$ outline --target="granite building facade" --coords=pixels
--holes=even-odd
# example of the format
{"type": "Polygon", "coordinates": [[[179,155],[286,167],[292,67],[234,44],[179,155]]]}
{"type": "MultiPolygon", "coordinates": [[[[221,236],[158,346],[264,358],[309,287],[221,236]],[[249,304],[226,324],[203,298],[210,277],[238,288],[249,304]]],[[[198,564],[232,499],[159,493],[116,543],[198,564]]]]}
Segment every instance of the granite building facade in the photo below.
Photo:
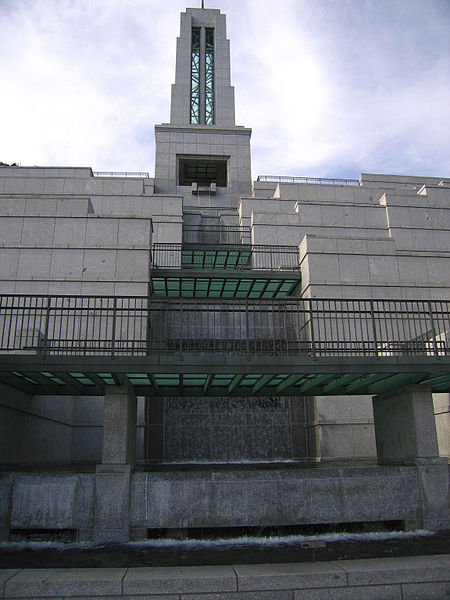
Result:
{"type": "Polygon", "coordinates": [[[235,124],[234,91],[230,81],[230,54],[224,15],[215,9],[188,9],[182,14],[169,123],[156,125],[155,175],[93,173],[90,168],[48,167],[4,167],[0,169],[1,252],[0,461],[5,467],[0,479],[0,535],[4,540],[30,531],[69,531],[79,540],[116,541],[146,537],[148,530],[396,521],[406,527],[448,528],[447,512],[450,368],[449,279],[450,178],[363,174],[356,180],[332,180],[263,175],[251,183],[250,129],[235,124]],[[178,463],[197,463],[194,472],[175,468],[178,463]],[[233,470],[221,470],[220,463],[236,464],[233,470]]]}

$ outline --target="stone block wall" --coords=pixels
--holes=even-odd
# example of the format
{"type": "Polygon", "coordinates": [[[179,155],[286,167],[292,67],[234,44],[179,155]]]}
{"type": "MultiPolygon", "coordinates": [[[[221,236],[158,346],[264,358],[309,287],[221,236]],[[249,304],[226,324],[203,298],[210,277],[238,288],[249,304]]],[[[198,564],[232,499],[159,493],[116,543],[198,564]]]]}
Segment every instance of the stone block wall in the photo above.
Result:
{"type": "MultiPolygon", "coordinates": [[[[95,473],[3,473],[0,477],[0,538],[8,539],[10,529],[24,530],[37,529],[54,531],[64,529],[75,530],[79,541],[93,540],[95,528],[99,526],[96,510],[102,516],[102,503],[110,502],[109,512],[115,512],[122,525],[122,534],[134,539],[147,539],[147,529],[164,529],[254,527],[348,523],[400,521],[409,529],[435,526],[438,503],[441,508],[444,496],[441,488],[430,480],[423,486],[421,467],[408,466],[362,467],[326,467],[301,469],[207,470],[200,469],[159,472],[139,472],[128,474],[129,481],[120,494],[123,510],[115,503],[114,487],[110,485],[104,498],[95,499],[96,477],[103,479],[120,475],[111,466],[109,471],[104,467],[95,473]]],[[[448,520],[440,508],[440,528],[448,528],[448,520]]]]}

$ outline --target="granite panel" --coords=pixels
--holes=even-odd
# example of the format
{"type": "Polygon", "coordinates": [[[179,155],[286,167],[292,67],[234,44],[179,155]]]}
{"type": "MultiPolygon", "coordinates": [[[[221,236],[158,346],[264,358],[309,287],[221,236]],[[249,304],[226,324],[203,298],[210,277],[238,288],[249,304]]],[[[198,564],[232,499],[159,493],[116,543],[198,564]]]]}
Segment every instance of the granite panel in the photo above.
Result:
{"type": "Polygon", "coordinates": [[[123,594],[158,594],[189,593],[224,592],[237,590],[236,577],[232,567],[224,566],[204,566],[202,567],[168,567],[164,568],[154,567],[140,567],[128,569],[123,585],[123,594]]]}
{"type": "Polygon", "coordinates": [[[43,597],[47,598],[56,596],[71,597],[91,595],[96,596],[117,596],[121,594],[121,583],[127,569],[113,568],[91,568],[68,569],[62,568],[60,569],[24,569],[6,582],[5,589],[6,597],[31,598],[43,597]]]}
{"type": "Polygon", "coordinates": [[[290,590],[271,590],[273,591],[239,592],[234,593],[202,594],[201,598],[197,595],[185,594],[181,595],[180,600],[293,600],[293,592],[290,590]]]}
{"type": "Polygon", "coordinates": [[[77,495],[77,486],[79,482],[77,475],[67,475],[63,474],[53,475],[42,475],[22,474],[16,475],[13,488],[11,515],[11,528],[73,528],[75,502],[77,495]]]}
{"type": "Polygon", "coordinates": [[[346,585],[346,572],[340,568],[340,562],[328,562],[326,563],[296,563],[243,565],[234,567],[238,578],[239,590],[271,590],[297,588],[297,589],[306,588],[337,587],[346,585]]]}
{"type": "Polygon", "coordinates": [[[294,590],[294,600],[385,600],[404,600],[400,585],[378,585],[369,587],[352,587],[354,588],[345,587],[339,588],[333,587],[314,590],[294,590]]]}
{"type": "Polygon", "coordinates": [[[348,560],[342,563],[342,567],[348,575],[348,585],[353,586],[416,582],[420,583],[432,581],[448,581],[449,575],[449,570],[447,566],[440,561],[435,559],[431,556],[414,556],[410,557],[382,558],[354,560],[348,560]]]}
{"type": "Polygon", "coordinates": [[[408,584],[402,584],[402,600],[441,600],[450,597],[450,581],[446,581],[444,582],[431,582],[408,584]]]}

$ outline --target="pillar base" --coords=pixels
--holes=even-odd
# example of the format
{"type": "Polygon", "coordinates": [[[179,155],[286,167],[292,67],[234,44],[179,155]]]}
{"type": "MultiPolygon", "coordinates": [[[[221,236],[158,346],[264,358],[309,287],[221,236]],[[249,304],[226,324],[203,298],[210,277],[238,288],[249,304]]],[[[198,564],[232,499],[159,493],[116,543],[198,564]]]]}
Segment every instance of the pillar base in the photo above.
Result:
{"type": "Polygon", "coordinates": [[[450,519],[448,509],[448,492],[449,474],[448,461],[446,457],[431,459],[422,459],[418,461],[417,468],[417,476],[422,514],[422,527],[433,531],[444,530],[450,528],[450,519]]]}
{"type": "Polygon", "coordinates": [[[95,482],[94,543],[121,543],[130,541],[130,517],[131,467],[127,465],[99,465],[96,469],[95,482]]]}

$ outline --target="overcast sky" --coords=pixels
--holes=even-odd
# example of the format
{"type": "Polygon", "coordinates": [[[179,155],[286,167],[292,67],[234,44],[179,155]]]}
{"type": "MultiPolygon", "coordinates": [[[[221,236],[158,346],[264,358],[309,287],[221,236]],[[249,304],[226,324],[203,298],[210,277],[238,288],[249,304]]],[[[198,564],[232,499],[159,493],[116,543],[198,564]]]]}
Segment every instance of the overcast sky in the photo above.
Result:
{"type": "MultiPolygon", "coordinates": [[[[252,128],[253,178],[260,174],[329,177],[357,177],[360,172],[377,172],[450,176],[450,0],[205,0],[206,7],[221,9],[226,14],[232,57],[232,82],[235,87],[237,123],[252,128]]],[[[154,124],[169,121],[170,85],[174,82],[176,38],[179,34],[179,14],[187,6],[200,7],[200,0],[49,0],[0,0],[0,161],[32,165],[90,166],[95,170],[154,172],[154,124]]]]}

